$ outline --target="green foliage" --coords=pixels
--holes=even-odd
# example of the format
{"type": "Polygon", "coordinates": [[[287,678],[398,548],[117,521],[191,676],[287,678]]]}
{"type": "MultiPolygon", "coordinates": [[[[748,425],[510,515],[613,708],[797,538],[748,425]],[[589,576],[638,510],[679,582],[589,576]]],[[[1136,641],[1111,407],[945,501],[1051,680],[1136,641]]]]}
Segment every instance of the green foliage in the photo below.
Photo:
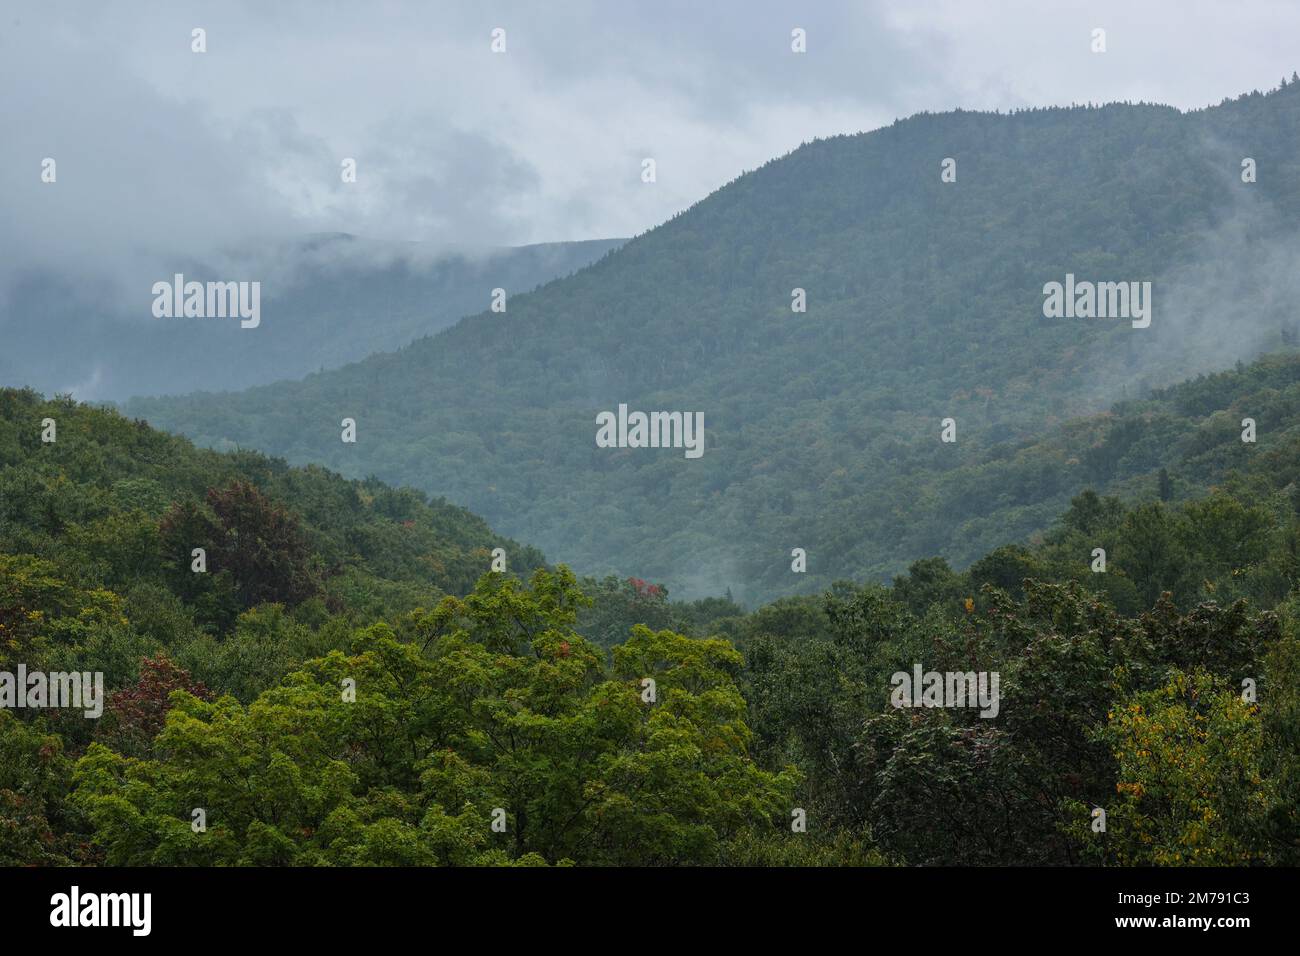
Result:
{"type": "Polygon", "coordinates": [[[476,518],[420,495],[249,455],[203,452],[107,412],[0,391],[0,668],[103,670],[112,695],[99,723],[65,711],[0,710],[0,863],[158,865],[555,865],[1194,864],[1294,865],[1300,858],[1300,523],[1295,505],[1300,443],[1276,430],[1243,460],[1238,435],[1214,410],[1254,401],[1282,410],[1300,361],[1273,359],[1187,384],[1093,424],[1131,447],[1157,407],[1185,420],[1158,440],[1173,494],[1152,473],[1118,494],[1076,493],[1056,525],[1027,544],[999,546],[960,571],[939,556],[915,561],[892,584],[835,582],[818,596],[787,596],[747,614],[729,599],[671,601],[664,587],[634,578],[577,579],[565,568],[482,574],[496,545],[525,568],[534,552],[494,538],[476,518]],[[927,670],[996,672],[1002,681],[996,719],[972,709],[894,709],[890,677],[919,663],[927,670]],[[59,443],[42,447],[26,425],[48,414],[60,417],[59,443]],[[213,575],[192,575],[186,545],[208,546],[213,575]],[[1093,549],[1106,549],[1106,573],[1093,571],[1093,549]],[[1096,807],[1107,810],[1107,831],[1092,829],[1096,807]],[[190,825],[201,807],[208,829],[190,825]],[[800,809],[808,831],[791,830],[800,809]]]}
{"type": "MultiPolygon", "coordinates": [[[[1265,820],[1279,805],[1276,779],[1265,776],[1264,732],[1257,708],[1242,701],[1240,691],[1199,670],[1189,675],[1179,671],[1163,687],[1119,699],[1100,735],[1113,750],[1118,763],[1117,798],[1109,801],[1106,831],[1090,840],[1087,823],[1075,825],[1091,855],[1123,865],[1245,865],[1269,859],[1265,820]]],[[[1086,809],[1075,803],[1076,814],[1086,809]]]]}
{"type": "Polygon", "coordinates": [[[45,401],[31,391],[0,389],[0,543],[9,555],[31,555],[49,562],[70,586],[106,588],[121,594],[144,582],[161,583],[183,600],[198,607],[201,620],[218,629],[228,629],[238,611],[266,601],[295,605],[320,589],[333,609],[356,608],[373,619],[427,601],[427,589],[465,594],[489,564],[493,547],[506,549],[510,570],[525,574],[544,562],[539,552],[494,535],[483,521],[466,511],[409,489],[392,489],[374,480],[350,481],[317,467],[290,468],[283,462],[250,452],[214,453],[106,411],[60,399],[45,401]],[[191,550],[208,548],[209,575],[191,573],[191,550]],[[58,441],[43,445],[39,425],[46,416],[58,421],[58,441]],[[368,595],[376,591],[387,601],[378,614],[368,595]]]}
{"type": "Polygon", "coordinates": [[[956,587],[928,563],[920,580],[944,580],[940,595],[921,618],[896,599],[916,600],[914,587],[888,596],[842,586],[824,595],[824,623],[750,638],[745,688],[760,762],[792,762],[805,776],[796,798],[817,822],[820,841],[866,840],[888,859],[911,864],[1047,865],[1096,861],[1169,865],[1198,862],[1285,864],[1296,856],[1296,692],[1288,682],[1296,663],[1292,609],[1251,613],[1243,600],[1226,606],[1207,601],[1180,614],[1166,594],[1152,610],[1135,618],[1119,615],[1104,597],[1071,580],[1057,585],[1026,578],[1015,595],[987,584],[969,609],[950,600],[973,575],[960,575],[956,587]],[[927,670],[998,673],[1001,680],[999,714],[988,720],[973,709],[895,709],[888,704],[890,674],[909,672],[917,661],[927,670]],[[1134,702],[1165,709],[1158,755],[1137,724],[1114,721],[1134,702]],[[1195,693],[1218,708],[1197,718],[1169,702],[1192,672],[1215,684],[1195,693]],[[1158,777],[1168,789],[1136,809],[1130,798],[1158,777]],[[1192,767],[1221,762],[1203,776],[1163,775],[1165,765],[1192,767]],[[1241,690],[1248,676],[1261,686],[1259,705],[1243,704],[1241,690]],[[1090,830],[1094,806],[1110,813],[1109,835],[1090,830]]]}
{"type": "Polygon", "coordinates": [[[573,605],[582,598],[571,575],[537,571],[528,590],[489,574],[464,601],[450,597],[416,623],[417,640],[403,641],[384,623],[355,635],[353,655],[337,651],[311,661],[246,706],[229,697],[208,704],[177,690],[152,759],[125,758],[95,743],[76,765],[76,798],[108,863],[120,865],[468,865],[519,863],[681,864],[718,862],[725,846],[751,827],[768,828],[787,813],[796,776],[763,771],[748,757],[745,704],[734,682],[742,660],[727,644],[638,627],[607,668],[602,653],[573,630],[573,605]],[[194,833],[189,814],[198,806],[207,812],[208,831],[194,833]],[[658,702],[642,701],[640,679],[658,681],[658,702]],[[504,832],[491,828],[497,807],[503,811],[504,832]],[[355,702],[340,690],[355,681],[355,702]]]}
{"type": "Polygon", "coordinates": [[[35,865],[68,865],[77,855],[75,832],[79,827],[75,811],[68,803],[72,764],[59,737],[26,725],[9,712],[0,709],[0,866],[35,865]]]}

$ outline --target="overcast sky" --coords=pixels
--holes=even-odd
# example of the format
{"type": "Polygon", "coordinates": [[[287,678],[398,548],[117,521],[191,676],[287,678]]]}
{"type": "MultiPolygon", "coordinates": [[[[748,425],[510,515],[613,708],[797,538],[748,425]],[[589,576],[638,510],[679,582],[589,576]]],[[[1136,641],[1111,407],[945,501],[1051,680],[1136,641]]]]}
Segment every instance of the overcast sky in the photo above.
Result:
{"type": "Polygon", "coordinates": [[[651,228],[736,176],[815,137],[870,129],[922,110],[981,109],[1140,99],[1194,109],[1252,89],[1267,89],[1299,67],[1300,4],[1284,2],[895,2],[764,2],[753,0],[345,3],[341,2],[78,2],[0,0],[0,280],[29,265],[108,272],[132,257],[203,252],[254,237],[341,230],[369,237],[474,246],[633,235],[651,228]],[[640,182],[641,159],[650,156],[659,164],[657,184],[640,182]],[[343,157],[358,161],[358,183],[339,181],[343,157]],[[44,157],[57,159],[57,184],[39,182],[44,157]],[[807,54],[789,50],[793,27],[807,30],[807,54]],[[1107,30],[1107,53],[1089,51],[1093,27],[1107,30]],[[194,27],[207,31],[207,53],[190,52],[194,27]],[[491,30],[505,28],[507,52],[491,53],[491,30]]]}

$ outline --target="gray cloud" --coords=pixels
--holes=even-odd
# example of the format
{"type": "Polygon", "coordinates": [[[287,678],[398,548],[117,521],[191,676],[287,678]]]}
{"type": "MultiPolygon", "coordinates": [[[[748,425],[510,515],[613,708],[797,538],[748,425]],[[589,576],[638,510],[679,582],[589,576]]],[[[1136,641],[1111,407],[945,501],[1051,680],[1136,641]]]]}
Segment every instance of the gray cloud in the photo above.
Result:
{"type": "Polygon", "coordinates": [[[1300,7],[1274,2],[1052,3],[802,3],[676,0],[640,5],[574,0],[561,6],[530,3],[188,3],[103,5],[31,0],[9,5],[0,20],[0,176],[0,295],[21,273],[42,269],[129,294],[168,270],[177,254],[208,261],[249,241],[331,231],[465,248],[635,234],[663,221],[741,173],[816,137],[872,128],[921,110],[986,109],[1121,99],[1160,101],[1195,108],[1254,87],[1267,88],[1297,67],[1288,39],[1300,24],[1300,7]],[[39,183],[39,162],[46,155],[59,161],[57,186],[39,183]],[[359,182],[344,186],[337,175],[342,157],[357,158],[359,182]],[[808,30],[808,54],[791,54],[788,35],[795,25],[808,30]],[[659,163],[654,187],[639,182],[640,158],[650,155],[659,163]],[[1107,29],[1109,52],[1090,54],[1089,31],[1107,29]],[[507,54],[489,53],[490,30],[507,29],[507,54]],[[190,53],[190,30],[207,29],[208,53],[190,53]]]}

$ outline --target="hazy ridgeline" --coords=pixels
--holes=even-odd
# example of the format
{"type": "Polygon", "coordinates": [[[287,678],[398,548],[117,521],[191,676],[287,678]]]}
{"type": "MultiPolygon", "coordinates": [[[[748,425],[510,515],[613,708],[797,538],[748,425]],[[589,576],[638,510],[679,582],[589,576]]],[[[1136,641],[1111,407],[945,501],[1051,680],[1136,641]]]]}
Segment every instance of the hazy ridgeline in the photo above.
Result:
{"type": "Polygon", "coordinates": [[[528,290],[587,266],[622,240],[552,243],[508,249],[452,250],[418,243],[386,242],[339,234],[292,241],[254,243],[235,252],[198,261],[188,255],[172,260],[169,272],[160,274],[158,261],[132,263],[114,282],[101,284],[50,268],[30,271],[17,278],[0,308],[0,334],[7,345],[0,355],[0,381],[91,401],[120,400],[135,395],[175,394],[202,389],[238,389],[336,367],[378,351],[391,350],[446,327],[477,307],[497,284],[528,290]],[[252,330],[216,318],[167,323],[151,315],[149,290],[155,281],[172,282],[175,272],[196,281],[249,280],[261,282],[263,313],[276,318],[252,330]],[[58,348],[52,347],[50,335],[58,333],[58,348]]]}

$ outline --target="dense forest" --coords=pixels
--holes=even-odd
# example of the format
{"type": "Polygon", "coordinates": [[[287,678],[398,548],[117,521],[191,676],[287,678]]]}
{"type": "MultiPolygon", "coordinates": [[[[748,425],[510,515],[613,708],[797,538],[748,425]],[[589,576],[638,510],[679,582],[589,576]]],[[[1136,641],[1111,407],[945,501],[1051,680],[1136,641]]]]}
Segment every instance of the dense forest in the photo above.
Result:
{"type": "Polygon", "coordinates": [[[1300,206],[1300,82],[1195,112],[1144,104],[918,115],[869,133],[818,140],[743,176],[575,275],[532,293],[510,288],[506,311],[474,314],[442,333],[337,370],[239,393],[134,401],[125,409],[208,447],[246,447],[445,495],[509,534],[596,576],[638,574],[689,598],[731,592],[747,603],[822,590],[838,579],[888,581],[920,555],[940,553],[962,568],[1005,543],[1046,531],[1084,482],[1106,492],[1136,460],[1106,461],[1060,442],[1058,460],[1029,461],[1027,449],[1067,422],[1184,379],[1297,341],[1288,277],[1297,274],[1295,224],[1300,206]],[[1042,286],[1071,274],[1090,280],[1151,281],[1154,289],[1151,327],[1135,330],[1128,321],[1044,318],[1042,286]],[[596,447],[595,416],[619,406],[703,412],[705,453],[696,460],[668,450],[596,447]],[[357,443],[340,442],[340,420],[357,420],[357,443]],[[807,551],[807,573],[789,573],[793,548],[807,551]],[[939,441],[944,418],[956,420],[955,443],[939,441]],[[1242,182],[1243,157],[1256,161],[1258,180],[1242,182]],[[956,160],[956,182],[939,177],[944,158],[956,160]],[[807,312],[791,311],[795,289],[805,290],[807,312]]]}
{"type": "Polygon", "coordinates": [[[1070,453],[1083,483],[1112,484],[1116,494],[1077,489],[1043,533],[1001,544],[961,570],[939,555],[914,562],[888,585],[858,578],[747,611],[728,597],[678,602],[664,585],[638,577],[583,578],[498,535],[471,513],[419,494],[251,453],[206,451],[114,412],[16,390],[0,391],[0,670],[103,671],[109,698],[97,721],[70,710],[0,709],[0,864],[356,865],[769,864],[1295,864],[1300,861],[1300,443],[1300,356],[1285,354],[1169,388],[998,456],[969,466],[964,485],[974,493],[1043,474],[1055,455],[1070,453]],[[996,721],[959,708],[892,707],[891,674],[925,669],[999,673],[1002,697],[996,721]],[[1256,420],[1257,442],[1242,441],[1244,417],[1256,420]],[[490,571],[494,548],[504,550],[507,572],[490,571]]]}

